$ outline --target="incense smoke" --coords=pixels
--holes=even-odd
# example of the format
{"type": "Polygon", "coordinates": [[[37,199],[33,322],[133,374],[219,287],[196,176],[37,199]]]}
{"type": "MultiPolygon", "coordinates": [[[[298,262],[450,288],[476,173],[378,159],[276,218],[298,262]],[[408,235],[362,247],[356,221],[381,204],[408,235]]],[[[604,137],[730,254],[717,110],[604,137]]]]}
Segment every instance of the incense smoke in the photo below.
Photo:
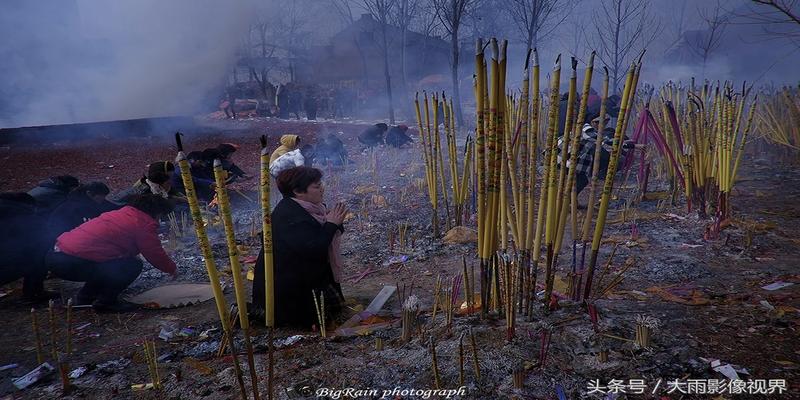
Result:
{"type": "Polygon", "coordinates": [[[0,102],[0,128],[182,115],[189,115],[214,106],[225,84],[226,75],[234,63],[239,40],[249,26],[247,6],[242,2],[224,2],[208,0],[133,0],[108,2],[97,0],[47,0],[38,2],[16,1],[6,2],[0,15],[0,102]]]}

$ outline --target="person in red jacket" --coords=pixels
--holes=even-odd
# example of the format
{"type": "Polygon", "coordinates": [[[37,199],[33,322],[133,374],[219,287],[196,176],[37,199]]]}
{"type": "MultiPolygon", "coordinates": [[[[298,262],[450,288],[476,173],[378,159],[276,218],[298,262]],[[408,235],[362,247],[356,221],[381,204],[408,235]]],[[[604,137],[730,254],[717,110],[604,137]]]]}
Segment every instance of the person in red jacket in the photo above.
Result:
{"type": "Polygon", "coordinates": [[[107,212],[82,224],[76,228],[59,236],[54,247],[45,257],[46,266],[59,278],[71,281],[86,282],[76,297],[78,305],[92,304],[97,312],[125,312],[134,310],[138,307],[130,303],[119,301],[118,295],[138,277],[142,270],[142,261],[136,257],[141,253],[146,260],[159,270],[171,275],[173,279],[177,277],[177,267],[163,249],[157,231],[159,218],[172,210],[172,203],[162,196],[151,194],[144,194],[133,199],[129,205],[118,210],[107,212]]]}

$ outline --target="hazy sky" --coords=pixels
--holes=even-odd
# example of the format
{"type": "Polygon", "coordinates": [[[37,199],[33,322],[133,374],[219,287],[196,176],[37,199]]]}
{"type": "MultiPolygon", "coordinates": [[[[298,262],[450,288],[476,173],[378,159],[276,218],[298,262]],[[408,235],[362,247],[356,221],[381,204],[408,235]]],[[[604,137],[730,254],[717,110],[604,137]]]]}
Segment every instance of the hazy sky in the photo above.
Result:
{"type": "MultiPolygon", "coordinates": [[[[326,44],[326,39],[343,24],[328,0],[168,0],[39,0],[6,0],[0,7],[0,95],[0,127],[25,126],[190,114],[205,110],[221,94],[228,75],[236,61],[237,49],[250,24],[260,15],[273,22],[286,17],[287,5],[294,4],[303,31],[310,44],[326,44]]],[[[720,47],[706,65],[706,77],[717,80],[760,79],[758,83],[799,81],[800,45],[788,41],[768,40],[762,26],[737,24],[728,27],[720,47]]],[[[705,29],[700,12],[716,5],[716,0],[647,0],[650,15],[654,17],[650,26],[658,25],[662,28],[649,45],[643,78],[653,84],[702,75],[698,62],[679,63],[665,51],[680,38],[679,25],[685,30],[705,29]]],[[[575,35],[594,34],[593,20],[598,18],[600,0],[581,0],[553,33],[540,42],[541,65],[550,67],[557,53],[569,54],[577,48],[579,57],[584,58],[591,49],[590,40],[575,35]]],[[[466,22],[478,24],[496,20],[500,26],[482,28],[485,35],[507,36],[512,40],[509,68],[509,86],[518,78],[525,51],[520,47],[506,15],[501,13],[496,19],[473,14],[466,22]]],[[[726,0],[721,2],[725,10],[735,10],[748,2],[744,0],[726,0]]],[[[361,15],[363,1],[352,0],[355,18],[361,15]]],[[[482,0],[492,2],[490,9],[502,10],[502,0],[482,0]]],[[[472,69],[465,66],[462,70],[464,79],[469,79],[472,69]]],[[[464,40],[468,40],[472,27],[463,29],[464,40]]]]}

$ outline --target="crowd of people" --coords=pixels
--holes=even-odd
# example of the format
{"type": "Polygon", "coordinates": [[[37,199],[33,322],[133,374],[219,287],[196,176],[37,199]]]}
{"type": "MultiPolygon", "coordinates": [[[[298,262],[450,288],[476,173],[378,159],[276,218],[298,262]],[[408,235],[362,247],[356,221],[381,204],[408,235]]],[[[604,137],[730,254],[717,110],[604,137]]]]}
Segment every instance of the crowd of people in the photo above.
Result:
{"type": "MultiPolygon", "coordinates": [[[[139,254],[152,266],[175,279],[180,271],[161,245],[159,228],[167,213],[189,209],[180,168],[170,161],[157,161],[148,165],[143,174],[128,188],[112,195],[109,187],[101,182],[81,182],[73,176],[55,176],[42,182],[27,192],[0,193],[0,232],[6,240],[0,242],[0,285],[23,278],[23,298],[26,302],[37,303],[60,297],[60,293],[46,291],[43,284],[48,276],[84,284],[74,297],[74,305],[91,305],[99,312],[125,312],[139,307],[120,300],[119,296],[141,273],[144,266],[139,254]]],[[[345,165],[350,161],[340,133],[321,136],[313,146],[298,135],[284,134],[270,158],[270,174],[283,197],[272,212],[275,275],[276,317],[279,324],[305,326],[313,324],[316,314],[309,291],[324,294],[327,308],[334,312],[344,299],[341,284],[342,259],[339,251],[347,209],[340,204],[329,207],[325,204],[322,172],[312,165],[345,165]]],[[[231,142],[187,154],[191,177],[199,200],[211,202],[215,194],[214,161],[219,160],[230,181],[247,180],[251,177],[233,162],[232,157],[239,147],[231,142]]],[[[599,133],[600,116],[583,125],[576,180],[579,192],[586,186],[590,177],[597,138],[600,134],[600,180],[605,176],[614,135],[609,115],[605,115],[603,132],[599,133]]],[[[414,143],[405,125],[389,126],[383,122],[367,127],[357,138],[363,151],[380,146],[400,148],[414,143]]],[[[263,269],[256,267],[253,291],[253,310],[257,313],[264,305],[263,269]]],[[[263,250],[256,265],[263,264],[263,250]]],[[[629,150],[633,145],[626,141],[624,147],[629,150]]],[[[562,149],[559,144],[559,164],[562,149]]]]}
{"type": "Polygon", "coordinates": [[[273,86],[269,85],[268,95],[242,87],[245,83],[229,87],[221,98],[219,104],[219,109],[224,113],[226,118],[235,119],[242,113],[255,112],[255,116],[264,117],[275,117],[283,119],[299,119],[303,116],[309,120],[316,120],[318,116],[333,118],[352,117],[360,104],[365,104],[370,93],[366,91],[360,91],[347,86],[332,88],[326,88],[313,84],[301,84],[294,82],[273,86]]]}

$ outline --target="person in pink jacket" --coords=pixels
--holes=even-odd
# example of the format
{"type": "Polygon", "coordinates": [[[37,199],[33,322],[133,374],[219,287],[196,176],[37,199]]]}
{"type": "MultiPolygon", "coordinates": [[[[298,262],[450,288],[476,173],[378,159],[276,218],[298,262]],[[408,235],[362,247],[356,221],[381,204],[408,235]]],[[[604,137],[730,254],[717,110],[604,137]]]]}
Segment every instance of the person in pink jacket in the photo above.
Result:
{"type": "Polygon", "coordinates": [[[92,304],[97,312],[125,312],[134,310],[138,306],[118,300],[118,295],[138,277],[142,270],[142,261],[136,256],[140,254],[156,268],[176,278],[178,268],[162,248],[157,232],[159,218],[172,210],[172,203],[164,197],[151,194],[145,194],[134,198],[129,205],[117,210],[104,213],[59,236],[53,249],[49,251],[45,258],[46,266],[59,278],[71,281],[86,282],[76,297],[78,305],[92,304]]]}

